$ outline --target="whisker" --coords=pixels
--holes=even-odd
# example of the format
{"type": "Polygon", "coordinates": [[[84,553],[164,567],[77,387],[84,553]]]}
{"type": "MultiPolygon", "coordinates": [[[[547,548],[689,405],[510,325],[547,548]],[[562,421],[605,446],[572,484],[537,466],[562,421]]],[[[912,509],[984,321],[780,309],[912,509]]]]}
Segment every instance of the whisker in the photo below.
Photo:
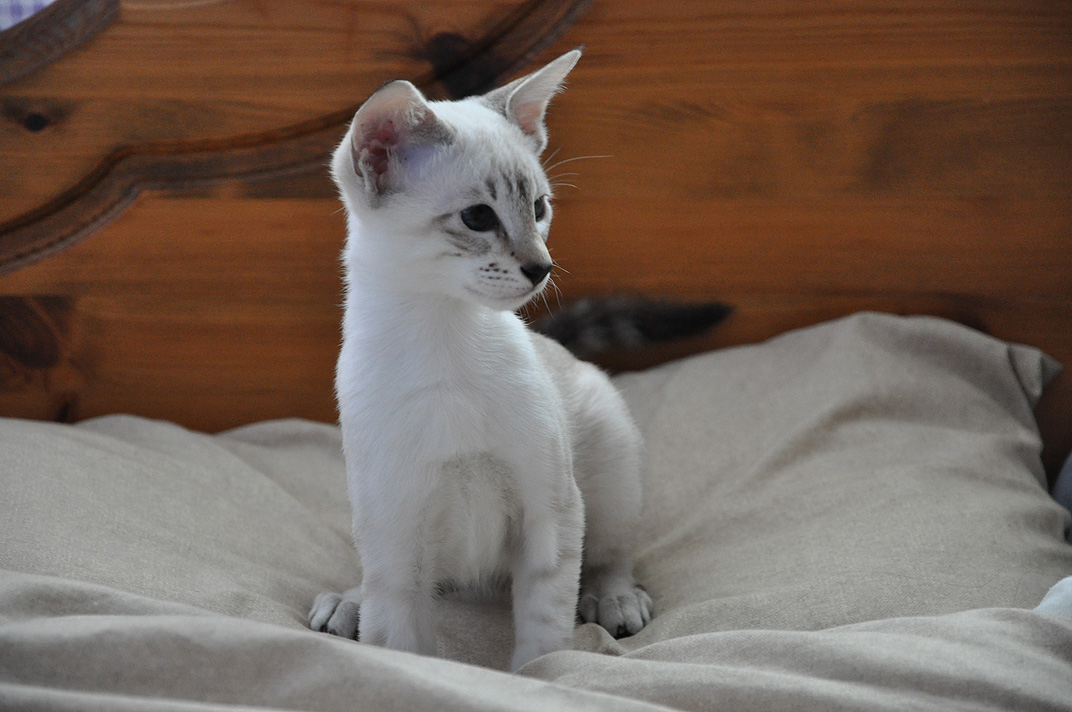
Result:
{"type": "Polygon", "coordinates": [[[589,155],[587,156],[580,156],[564,159],[553,164],[545,168],[545,172],[548,172],[561,165],[580,160],[596,158],[611,158],[614,156],[608,155],[589,155]]]}
{"type": "Polygon", "coordinates": [[[562,297],[562,293],[559,287],[553,280],[549,280],[549,284],[554,288],[555,295],[557,308],[560,310],[562,305],[561,301],[562,297]]]}
{"type": "Polygon", "coordinates": [[[541,162],[541,166],[546,166],[550,161],[554,159],[557,154],[558,154],[562,147],[560,145],[558,148],[554,149],[554,151],[541,162]]]}
{"type": "Polygon", "coordinates": [[[565,187],[569,187],[574,188],[580,190],[580,188],[574,184],[562,182],[558,182],[556,183],[552,183],[551,186],[552,188],[565,187]]]}

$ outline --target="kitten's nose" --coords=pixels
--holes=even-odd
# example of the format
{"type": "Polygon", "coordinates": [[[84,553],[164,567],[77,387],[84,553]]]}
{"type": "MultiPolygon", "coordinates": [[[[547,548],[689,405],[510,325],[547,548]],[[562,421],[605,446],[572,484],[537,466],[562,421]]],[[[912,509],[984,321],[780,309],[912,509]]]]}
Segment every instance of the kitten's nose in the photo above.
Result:
{"type": "Polygon", "coordinates": [[[552,263],[529,262],[520,266],[521,272],[531,281],[534,286],[539,284],[552,270],[552,263]]]}

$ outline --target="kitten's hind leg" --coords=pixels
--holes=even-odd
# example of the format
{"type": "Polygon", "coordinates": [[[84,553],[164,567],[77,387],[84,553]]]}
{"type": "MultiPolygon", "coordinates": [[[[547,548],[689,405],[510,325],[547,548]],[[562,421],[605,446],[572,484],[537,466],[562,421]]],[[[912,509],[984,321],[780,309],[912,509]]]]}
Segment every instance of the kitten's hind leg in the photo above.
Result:
{"type": "Polygon", "coordinates": [[[584,555],[578,612],[582,621],[598,623],[616,637],[634,635],[649,623],[653,615],[652,599],[636,582],[633,575],[633,555],[641,508],[640,451],[641,440],[621,398],[608,381],[592,397],[593,408],[587,414],[592,425],[586,436],[576,447],[576,477],[584,498],[586,517],[584,555]]]}
{"type": "Polygon", "coordinates": [[[583,622],[597,623],[617,638],[635,635],[651,621],[654,608],[650,596],[635,581],[631,573],[624,570],[616,572],[586,567],[582,577],[582,585],[578,613],[583,622]]]}
{"type": "Polygon", "coordinates": [[[309,614],[309,627],[314,630],[350,639],[357,640],[360,615],[360,606],[363,596],[363,589],[359,585],[340,594],[332,592],[323,592],[316,597],[309,614]]]}
{"type": "Polygon", "coordinates": [[[624,637],[636,634],[650,622],[654,614],[653,602],[645,590],[636,583],[633,573],[633,536],[637,523],[637,517],[627,504],[617,500],[621,508],[615,511],[613,496],[598,502],[597,493],[585,491],[584,497],[592,504],[587,509],[587,521],[578,613],[582,621],[599,624],[616,637],[624,637]]]}

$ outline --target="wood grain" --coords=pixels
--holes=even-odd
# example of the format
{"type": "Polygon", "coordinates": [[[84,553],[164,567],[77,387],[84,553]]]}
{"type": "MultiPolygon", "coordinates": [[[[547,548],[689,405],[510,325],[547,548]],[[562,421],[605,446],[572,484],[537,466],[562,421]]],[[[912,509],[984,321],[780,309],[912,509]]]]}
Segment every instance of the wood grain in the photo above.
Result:
{"type": "Polygon", "coordinates": [[[3,101],[2,114],[10,120],[0,124],[0,172],[14,179],[0,184],[0,271],[18,268],[81,239],[125,207],[142,190],[160,186],[191,187],[230,178],[260,180],[323,165],[357,108],[351,86],[356,76],[368,91],[389,75],[409,77],[431,96],[463,96],[496,84],[573,25],[588,0],[533,0],[488,13],[488,6],[457,2],[445,3],[456,11],[442,29],[434,30],[444,8],[426,3],[365,5],[274,3],[269,14],[246,2],[220,6],[132,4],[117,27],[77,63],[64,64],[36,82],[23,82],[3,101]],[[87,103],[83,87],[95,87],[87,103]],[[365,21],[353,24],[359,7],[365,21]],[[154,22],[141,24],[147,11],[154,22]],[[62,70],[76,69],[70,78],[62,70]]]}
{"type": "MultiPolygon", "coordinates": [[[[737,307],[731,319],[707,338],[642,354],[606,356],[602,363],[617,369],[639,367],[704,348],[734,346],[862,309],[947,316],[999,337],[1034,345],[1072,365],[1072,6],[1065,3],[920,1],[791,3],[786,0],[653,3],[595,2],[572,31],[538,57],[541,62],[583,42],[586,54],[552,109],[550,131],[555,160],[602,154],[555,167],[560,185],[551,242],[562,299],[618,292],[728,301],[737,307]]],[[[126,210],[68,250],[0,277],[0,309],[57,334],[59,361],[10,361],[0,386],[0,413],[67,419],[126,410],[212,431],[267,417],[298,416],[334,420],[331,378],[338,341],[338,253],[344,234],[336,197],[321,165],[302,164],[299,149],[275,162],[233,151],[239,170],[198,182],[205,168],[193,159],[177,182],[145,185],[126,210]]],[[[47,69],[18,91],[19,100],[72,108],[87,124],[70,139],[75,158],[110,140],[188,140],[187,136],[253,135],[355,105],[383,79],[431,71],[429,36],[449,45],[452,32],[471,39],[518,7],[457,2],[406,5],[346,4],[354,30],[329,23],[327,5],[281,2],[266,30],[253,3],[235,2],[191,14],[125,16],[87,49],[47,69]],[[152,62],[177,62],[183,48],[210,39],[289,58],[258,66],[211,48],[195,63],[173,67],[160,86],[144,83],[152,62]],[[137,63],[121,60],[119,40],[142,51],[137,63]],[[371,59],[357,71],[348,63],[369,42],[371,59]],[[210,82],[195,79],[208,66],[222,69],[210,82]],[[317,53],[300,46],[309,36],[322,39],[317,53]]],[[[1051,474],[1072,445],[1072,380],[1066,373],[1052,386],[1038,410],[1051,474]]],[[[77,173],[59,169],[46,179],[15,180],[0,172],[0,200],[34,202],[77,173]]],[[[61,122],[49,140],[62,147],[61,122]]]]}
{"type": "MultiPolygon", "coordinates": [[[[629,288],[664,296],[725,299],[738,307],[730,322],[692,349],[755,341],[791,328],[865,309],[948,316],[1000,337],[1033,344],[1072,365],[1072,6],[1034,3],[812,3],[805,9],[788,2],[597,4],[577,29],[589,49],[555,110],[552,134],[562,143],[559,156],[611,155],[563,165],[564,180],[579,187],[559,190],[552,254],[569,273],[557,279],[566,298],[629,288]]],[[[1066,372],[1056,382],[1039,410],[1051,473],[1072,446],[1072,381],[1066,372]]],[[[635,358],[617,357],[605,361],[616,368],[640,365],[635,358]]],[[[685,352],[672,346],[643,364],[685,352]]]]}

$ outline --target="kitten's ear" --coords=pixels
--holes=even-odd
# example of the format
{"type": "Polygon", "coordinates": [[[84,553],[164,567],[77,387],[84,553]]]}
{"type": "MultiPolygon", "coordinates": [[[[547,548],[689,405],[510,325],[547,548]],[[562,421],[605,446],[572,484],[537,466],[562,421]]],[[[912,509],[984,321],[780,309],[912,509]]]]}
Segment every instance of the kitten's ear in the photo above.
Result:
{"type": "Polygon", "coordinates": [[[565,79],[582,55],[579,48],[565,54],[538,70],[484,95],[485,101],[519,127],[531,140],[538,155],[546,148],[547,137],[544,119],[548,104],[555,94],[562,90],[565,79]]]}
{"type": "Polygon", "coordinates": [[[380,197],[403,188],[403,180],[407,162],[418,157],[437,144],[450,143],[453,135],[450,129],[438,119],[419,90],[408,81],[401,80],[388,83],[375,93],[360,107],[354,118],[350,134],[354,169],[359,179],[363,180],[366,189],[373,197],[380,197]]]}

